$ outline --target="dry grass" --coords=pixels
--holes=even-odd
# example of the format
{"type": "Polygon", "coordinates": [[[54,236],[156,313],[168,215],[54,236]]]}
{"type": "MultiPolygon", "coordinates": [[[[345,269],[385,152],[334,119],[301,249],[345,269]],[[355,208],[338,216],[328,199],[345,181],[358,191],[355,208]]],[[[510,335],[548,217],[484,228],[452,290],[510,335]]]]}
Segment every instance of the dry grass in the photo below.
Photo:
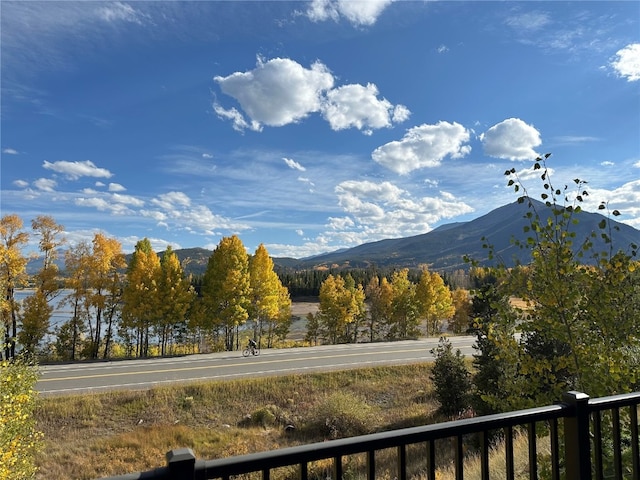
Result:
{"type": "Polygon", "coordinates": [[[324,440],[312,429],[303,427],[314,422],[335,392],[356,397],[368,405],[376,421],[370,431],[386,430],[440,421],[435,415],[437,406],[431,395],[430,366],[425,364],[248,380],[205,383],[140,391],[98,394],[68,397],[40,398],[36,415],[38,427],[45,435],[45,449],[37,460],[40,471],[38,479],[89,479],[156,468],[165,464],[165,453],[172,448],[189,447],[202,459],[225,457],[324,440]],[[284,424],[295,424],[296,432],[293,436],[284,431],[284,424]],[[264,423],[266,410],[274,412],[272,421],[264,423]]]}

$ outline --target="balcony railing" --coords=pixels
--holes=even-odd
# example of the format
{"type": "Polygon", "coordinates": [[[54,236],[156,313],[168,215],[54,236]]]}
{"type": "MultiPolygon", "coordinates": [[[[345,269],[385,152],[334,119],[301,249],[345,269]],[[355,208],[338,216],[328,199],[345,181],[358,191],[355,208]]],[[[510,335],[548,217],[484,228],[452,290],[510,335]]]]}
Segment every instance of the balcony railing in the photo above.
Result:
{"type": "Polygon", "coordinates": [[[549,453],[545,453],[544,478],[575,480],[614,478],[640,480],[640,464],[638,415],[640,392],[593,399],[581,392],[567,392],[560,403],[549,406],[385,432],[215,460],[197,460],[190,449],[177,449],[167,453],[167,465],[153,470],[113,477],[109,480],[193,480],[216,479],[229,480],[237,476],[250,480],[303,479],[365,479],[388,478],[402,480],[413,478],[435,480],[438,466],[437,442],[448,441],[453,453],[447,463],[453,463],[453,479],[465,479],[464,470],[466,454],[471,450],[480,460],[480,476],[482,480],[491,479],[490,461],[492,442],[498,436],[504,452],[504,461],[500,478],[514,479],[516,474],[514,462],[514,438],[521,434],[526,435],[528,448],[527,476],[531,479],[540,479],[542,454],[538,451],[537,437],[541,435],[549,441],[549,453]],[[361,459],[358,472],[351,470],[353,456],[361,459]]]}

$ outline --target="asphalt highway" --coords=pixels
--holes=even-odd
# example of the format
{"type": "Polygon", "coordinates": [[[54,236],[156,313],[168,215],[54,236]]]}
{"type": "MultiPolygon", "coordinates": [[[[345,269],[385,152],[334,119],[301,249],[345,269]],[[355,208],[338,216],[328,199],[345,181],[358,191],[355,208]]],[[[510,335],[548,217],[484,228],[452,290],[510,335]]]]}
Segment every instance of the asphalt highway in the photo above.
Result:
{"type": "MultiPolygon", "coordinates": [[[[40,366],[41,376],[36,386],[41,395],[68,395],[94,393],[117,390],[133,390],[148,389],[154,386],[207,381],[214,381],[327,371],[386,365],[418,363],[434,360],[429,351],[438,344],[438,337],[411,341],[331,345],[286,349],[262,349],[260,355],[244,358],[239,351],[192,355],[170,358],[48,365],[40,366]]],[[[449,337],[453,346],[467,356],[474,354],[472,346],[475,340],[473,336],[449,337]]]]}

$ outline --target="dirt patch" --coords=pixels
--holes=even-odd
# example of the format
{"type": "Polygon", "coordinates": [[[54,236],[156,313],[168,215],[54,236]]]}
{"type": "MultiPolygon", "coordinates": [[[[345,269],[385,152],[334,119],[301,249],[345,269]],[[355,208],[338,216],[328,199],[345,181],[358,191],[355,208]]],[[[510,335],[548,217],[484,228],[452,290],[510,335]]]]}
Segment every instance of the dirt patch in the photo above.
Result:
{"type": "Polygon", "coordinates": [[[306,318],[307,314],[310,313],[316,314],[318,310],[319,304],[318,302],[309,302],[303,301],[301,302],[293,301],[291,307],[292,316],[296,316],[302,318],[306,318]]]}

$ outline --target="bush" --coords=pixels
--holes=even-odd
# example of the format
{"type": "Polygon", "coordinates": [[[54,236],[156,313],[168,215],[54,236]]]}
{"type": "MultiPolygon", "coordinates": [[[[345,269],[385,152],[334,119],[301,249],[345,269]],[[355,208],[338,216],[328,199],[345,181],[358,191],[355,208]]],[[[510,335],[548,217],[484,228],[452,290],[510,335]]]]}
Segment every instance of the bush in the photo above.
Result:
{"type": "Polygon", "coordinates": [[[18,357],[13,361],[4,361],[0,363],[0,480],[22,480],[35,478],[36,470],[34,457],[41,445],[42,434],[36,430],[34,414],[36,399],[36,394],[34,387],[37,380],[37,369],[18,357]]]}
{"type": "Polygon", "coordinates": [[[336,392],[327,397],[325,400],[318,405],[307,427],[315,430],[327,437],[332,439],[339,438],[350,437],[369,433],[372,423],[371,413],[372,407],[362,399],[350,393],[336,392]]]}
{"type": "Polygon", "coordinates": [[[280,413],[278,407],[274,405],[269,405],[258,409],[251,414],[251,423],[261,426],[265,428],[275,425],[279,421],[280,413]]]}
{"type": "Polygon", "coordinates": [[[437,348],[431,350],[431,354],[436,357],[433,367],[431,378],[434,384],[437,399],[440,404],[440,412],[448,417],[457,416],[469,408],[469,394],[471,387],[471,382],[470,375],[465,364],[464,357],[458,348],[454,355],[452,346],[449,340],[441,337],[437,348]]]}

